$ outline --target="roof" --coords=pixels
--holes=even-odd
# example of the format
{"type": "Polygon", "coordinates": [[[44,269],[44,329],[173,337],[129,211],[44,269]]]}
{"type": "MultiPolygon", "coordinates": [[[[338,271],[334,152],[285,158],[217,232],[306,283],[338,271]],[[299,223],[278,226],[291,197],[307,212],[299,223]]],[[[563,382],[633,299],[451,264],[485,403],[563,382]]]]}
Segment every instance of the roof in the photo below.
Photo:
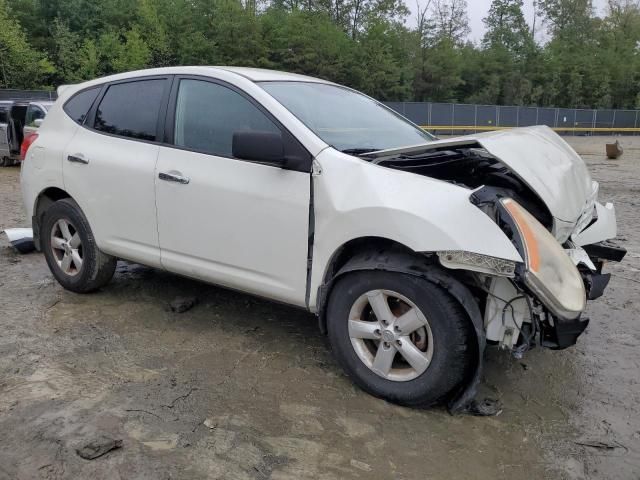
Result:
{"type": "Polygon", "coordinates": [[[68,89],[74,92],[80,88],[98,85],[105,82],[129,79],[143,76],[162,75],[177,75],[181,74],[190,75],[197,75],[214,76],[222,71],[239,75],[253,82],[268,81],[299,81],[319,83],[332,83],[325,80],[303,75],[272,70],[245,67],[223,66],[180,66],[176,67],[165,67],[132,71],[94,79],[80,84],[64,85],[58,88],[58,94],[60,95],[68,89]]]}
{"type": "Polygon", "coordinates": [[[332,83],[328,81],[313,77],[299,74],[265,69],[244,67],[220,66],[210,67],[212,68],[219,69],[239,74],[255,82],[266,81],[302,81],[307,82],[332,83]]]}

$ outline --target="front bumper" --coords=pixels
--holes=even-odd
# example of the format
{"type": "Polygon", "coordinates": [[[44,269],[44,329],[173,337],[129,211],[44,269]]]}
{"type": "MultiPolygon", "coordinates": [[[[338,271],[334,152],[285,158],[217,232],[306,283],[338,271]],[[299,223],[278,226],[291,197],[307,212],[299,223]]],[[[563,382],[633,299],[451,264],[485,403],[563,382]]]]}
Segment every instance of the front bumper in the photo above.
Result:
{"type": "Polygon", "coordinates": [[[589,319],[585,317],[579,317],[572,320],[567,320],[555,319],[552,326],[550,323],[543,323],[541,328],[540,341],[542,346],[556,350],[564,349],[573,345],[577,342],[577,338],[584,332],[589,323],[589,319]]]}
{"type": "MultiPolygon", "coordinates": [[[[626,249],[609,241],[605,241],[584,246],[584,251],[588,256],[590,267],[581,262],[578,267],[584,283],[588,300],[594,300],[602,296],[611,279],[611,274],[602,272],[603,265],[609,261],[621,261],[626,254],[626,249]]],[[[557,350],[566,348],[575,344],[578,338],[584,331],[589,323],[589,318],[582,316],[571,320],[552,317],[552,321],[542,322],[540,341],[542,346],[557,350]]]]}

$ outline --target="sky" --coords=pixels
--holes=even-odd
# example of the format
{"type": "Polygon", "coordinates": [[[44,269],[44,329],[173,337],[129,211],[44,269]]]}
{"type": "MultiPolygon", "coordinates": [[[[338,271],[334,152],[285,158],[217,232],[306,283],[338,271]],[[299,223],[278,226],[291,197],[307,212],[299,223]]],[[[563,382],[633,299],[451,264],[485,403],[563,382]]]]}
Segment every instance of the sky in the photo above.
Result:
{"type": "MultiPolygon", "coordinates": [[[[468,6],[468,13],[471,30],[470,39],[475,42],[480,41],[484,33],[485,28],[482,19],[486,17],[492,0],[467,0],[468,6]]],[[[533,0],[524,0],[524,13],[527,21],[531,26],[534,16],[533,0]]],[[[597,14],[602,13],[606,0],[594,0],[594,6],[597,14]]],[[[415,12],[416,6],[416,0],[405,0],[410,9],[415,12]]],[[[425,5],[429,0],[417,0],[420,5],[425,5]]],[[[411,22],[409,23],[415,23],[415,16],[411,22]]],[[[538,17],[537,24],[538,26],[540,21],[538,17]]]]}

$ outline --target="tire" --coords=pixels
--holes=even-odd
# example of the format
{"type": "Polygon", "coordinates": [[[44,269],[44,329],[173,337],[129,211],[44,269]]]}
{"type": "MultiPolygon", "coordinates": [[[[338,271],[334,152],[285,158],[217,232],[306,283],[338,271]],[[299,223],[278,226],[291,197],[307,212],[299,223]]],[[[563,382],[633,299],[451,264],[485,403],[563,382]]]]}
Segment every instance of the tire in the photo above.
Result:
{"type": "Polygon", "coordinates": [[[458,302],[440,287],[420,277],[400,273],[380,271],[361,271],[347,274],[338,280],[331,292],[327,309],[327,325],[329,342],[340,365],[359,387],[371,394],[397,404],[414,407],[427,407],[447,400],[467,377],[476,356],[477,346],[470,320],[458,302]],[[384,309],[384,304],[388,305],[387,316],[391,315],[391,321],[383,325],[374,311],[374,304],[377,310],[384,309]],[[383,361],[376,363],[379,353],[381,359],[393,358],[391,363],[383,361]],[[379,350],[387,345],[396,350],[395,354],[388,349],[379,350]],[[350,319],[359,319],[360,323],[352,324],[350,319]],[[379,298],[384,298],[385,302],[379,303],[379,298]],[[370,332],[377,326],[378,332],[370,332]],[[415,330],[411,329],[416,325],[421,325],[415,330]],[[406,358],[414,360],[411,365],[406,358]],[[397,321],[406,312],[403,320],[397,321]],[[365,339],[355,338],[363,335],[365,339]]]}
{"type": "Polygon", "coordinates": [[[8,167],[12,165],[13,163],[13,162],[10,157],[3,157],[0,162],[0,166],[4,167],[8,167]]]}
{"type": "Polygon", "coordinates": [[[94,291],[107,284],[114,275],[117,259],[100,251],[98,247],[88,222],[77,203],[71,199],[67,198],[53,203],[44,214],[40,231],[42,248],[48,265],[55,278],[65,289],[78,293],[85,293],[94,291]],[[68,235],[63,231],[66,223],[68,235]],[[67,265],[64,260],[70,258],[67,265]]]}

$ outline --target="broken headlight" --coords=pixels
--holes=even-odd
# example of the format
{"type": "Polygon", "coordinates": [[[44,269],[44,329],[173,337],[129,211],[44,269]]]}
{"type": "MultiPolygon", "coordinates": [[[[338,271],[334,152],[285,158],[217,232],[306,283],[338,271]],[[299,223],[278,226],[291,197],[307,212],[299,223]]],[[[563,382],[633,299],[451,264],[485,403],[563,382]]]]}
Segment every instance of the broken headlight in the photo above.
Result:
{"type": "Polygon", "coordinates": [[[516,262],[486,255],[471,252],[456,250],[448,250],[446,251],[438,251],[437,254],[442,265],[448,268],[455,269],[463,269],[500,276],[513,277],[515,273],[516,262]]]}
{"type": "Polygon", "coordinates": [[[562,247],[549,231],[525,209],[511,198],[504,198],[501,203],[508,213],[518,231],[521,240],[526,269],[524,276],[524,282],[529,288],[552,313],[560,318],[569,319],[577,318],[585,308],[586,302],[586,293],[582,279],[577,269],[562,247]]]}

